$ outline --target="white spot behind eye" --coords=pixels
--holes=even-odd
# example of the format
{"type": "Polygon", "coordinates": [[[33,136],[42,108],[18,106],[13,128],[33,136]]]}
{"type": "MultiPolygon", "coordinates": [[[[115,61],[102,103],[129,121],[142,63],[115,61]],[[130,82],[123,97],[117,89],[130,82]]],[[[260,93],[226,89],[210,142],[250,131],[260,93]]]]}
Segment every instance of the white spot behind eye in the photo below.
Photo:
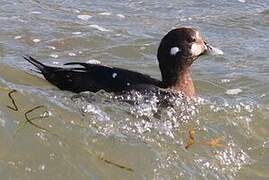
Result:
{"type": "Polygon", "coordinates": [[[170,55],[174,55],[172,56],[176,55],[180,50],[181,52],[181,49],[177,47],[172,47],[170,50],[170,55]]]}
{"type": "Polygon", "coordinates": [[[116,78],[117,74],[118,73],[113,73],[112,76],[114,78],[116,78]]]}

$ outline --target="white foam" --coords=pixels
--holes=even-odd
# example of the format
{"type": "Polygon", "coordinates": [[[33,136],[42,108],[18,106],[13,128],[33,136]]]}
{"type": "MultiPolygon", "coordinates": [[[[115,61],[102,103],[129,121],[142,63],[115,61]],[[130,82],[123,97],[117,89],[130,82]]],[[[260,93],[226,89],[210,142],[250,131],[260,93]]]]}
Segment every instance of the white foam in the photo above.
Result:
{"type": "Polygon", "coordinates": [[[41,12],[37,11],[32,11],[31,14],[43,14],[41,12]]]}
{"type": "Polygon", "coordinates": [[[47,46],[47,48],[54,50],[57,48],[53,46],[47,46]]]}
{"type": "Polygon", "coordinates": [[[230,89],[226,91],[226,94],[230,95],[234,95],[238,94],[242,92],[242,90],[237,88],[238,89],[230,89]]]}
{"type": "Polygon", "coordinates": [[[85,15],[82,14],[80,15],[79,15],[76,17],[82,20],[86,21],[92,18],[92,16],[88,15],[83,14],[85,15]]]}
{"type": "Polygon", "coordinates": [[[222,78],[221,83],[226,83],[230,82],[230,79],[223,79],[222,78]]]}
{"type": "Polygon", "coordinates": [[[106,32],[111,31],[98,25],[92,24],[94,25],[90,25],[90,27],[91,27],[98,30],[104,32],[106,32]]]}
{"type": "Polygon", "coordinates": [[[76,56],[76,54],[71,52],[67,54],[70,56],[76,56]]]}
{"type": "Polygon", "coordinates": [[[77,31],[79,32],[72,32],[73,35],[79,35],[83,32],[81,32],[77,31]]]}
{"type": "Polygon", "coordinates": [[[32,41],[35,43],[37,43],[41,41],[40,39],[33,39],[32,41]]]}
{"type": "Polygon", "coordinates": [[[2,119],[0,119],[0,125],[3,127],[7,126],[6,125],[6,121],[2,119]]]}
{"type": "Polygon", "coordinates": [[[101,12],[103,13],[99,13],[99,15],[110,16],[112,14],[109,12],[101,12]]]}
{"type": "Polygon", "coordinates": [[[33,170],[29,167],[25,167],[25,172],[32,172],[33,170]]]}
{"type": "Polygon", "coordinates": [[[15,36],[14,39],[21,39],[23,37],[19,35],[17,36],[15,36]]]}
{"type": "Polygon", "coordinates": [[[44,164],[40,164],[38,168],[40,171],[44,171],[45,169],[45,165],[44,164]]]}
{"type": "MultiPolygon", "coordinates": [[[[139,50],[145,50],[147,48],[143,46],[139,48],[141,49],[139,50]]],[[[171,52],[170,51],[170,53],[171,53],[171,52]]]]}
{"type": "Polygon", "coordinates": [[[75,9],[74,11],[73,9],[73,12],[78,13],[80,13],[80,10],[75,9]]]}
{"type": "Polygon", "coordinates": [[[86,61],[86,63],[91,64],[101,64],[101,62],[95,59],[91,59],[91,60],[86,61]]]}
{"type": "Polygon", "coordinates": [[[122,14],[117,14],[116,16],[120,18],[124,18],[126,17],[122,14]]]}
{"type": "Polygon", "coordinates": [[[60,64],[60,62],[54,61],[51,63],[56,65],[60,64]]]}
{"type": "Polygon", "coordinates": [[[53,58],[57,58],[60,57],[56,54],[50,54],[49,56],[53,58]]]}

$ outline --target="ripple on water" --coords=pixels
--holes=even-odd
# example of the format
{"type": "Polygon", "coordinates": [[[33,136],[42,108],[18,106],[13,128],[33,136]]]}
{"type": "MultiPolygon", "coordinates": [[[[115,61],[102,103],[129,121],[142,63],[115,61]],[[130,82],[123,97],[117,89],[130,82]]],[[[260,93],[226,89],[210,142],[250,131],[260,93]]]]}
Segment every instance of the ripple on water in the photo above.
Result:
{"type": "MultiPolygon", "coordinates": [[[[134,138],[140,140],[149,146],[154,147],[155,150],[162,154],[159,158],[159,163],[156,174],[164,171],[169,172],[177,170],[176,176],[187,176],[189,172],[184,170],[185,165],[194,170],[200,172],[201,176],[215,172],[214,178],[234,177],[239,172],[241,168],[251,163],[251,159],[242,145],[234,142],[233,132],[229,129],[239,126],[236,124],[231,124],[231,120],[242,125],[248,124],[249,131],[252,129],[251,124],[252,114],[256,111],[258,107],[255,103],[246,101],[240,101],[231,103],[227,100],[218,102],[200,98],[194,100],[186,99],[181,96],[173,97],[172,96],[161,98],[156,95],[145,96],[138,92],[134,92],[129,96],[115,96],[108,93],[96,95],[89,93],[84,94],[76,99],[77,104],[83,113],[88,114],[91,119],[94,116],[96,120],[89,122],[91,127],[98,127],[96,132],[106,136],[117,135],[117,137],[134,138]],[[185,147],[189,128],[194,128],[196,132],[197,141],[191,149],[186,152],[185,147]],[[221,137],[222,145],[216,147],[202,143],[217,137],[221,137]],[[219,116],[220,112],[224,120],[219,122],[213,119],[219,116]],[[113,111],[108,110],[106,105],[113,103],[112,107],[113,111]],[[219,128],[225,129],[223,132],[219,132],[219,128]],[[165,106],[161,105],[160,102],[166,102],[165,106]],[[198,157],[191,161],[193,155],[198,157]],[[211,114],[202,118],[203,114],[211,114]],[[102,121],[109,121],[109,123],[102,123],[102,121]],[[186,157],[182,157],[185,153],[186,157]],[[100,95],[102,96],[100,101],[100,95]]],[[[238,133],[244,136],[248,133],[243,131],[238,133]]]]}

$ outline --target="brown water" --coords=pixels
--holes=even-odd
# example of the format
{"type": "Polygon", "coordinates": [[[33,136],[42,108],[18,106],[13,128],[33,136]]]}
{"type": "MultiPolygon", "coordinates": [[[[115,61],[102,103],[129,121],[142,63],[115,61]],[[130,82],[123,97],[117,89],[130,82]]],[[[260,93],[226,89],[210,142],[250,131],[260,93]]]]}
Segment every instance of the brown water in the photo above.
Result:
{"type": "Polygon", "coordinates": [[[152,179],[269,179],[269,155],[269,85],[269,50],[269,1],[240,0],[222,1],[218,0],[192,1],[101,1],[73,1],[69,0],[55,1],[20,0],[8,1],[0,1],[0,103],[0,179],[152,179]],[[171,108],[164,108],[155,116],[158,109],[156,97],[149,99],[136,95],[139,103],[133,106],[113,99],[113,95],[103,92],[95,93],[82,93],[79,97],[72,93],[61,91],[47,82],[35,72],[31,71],[33,67],[21,57],[27,53],[48,64],[60,65],[72,61],[85,61],[96,59],[104,64],[126,68],[149,74],[154,77],[160,78],[159,70],[156,61],[156,50],[161,37],[174,26],[190,25],[198,28],[202,31],[208,42],[224,51],[224,56],[214,57],[201,57],[193,67],[193,75],[200,98],[195,102],[187,102],[180,99],[172,99],[175,106],[171,108]],[[26,123],[25,113],[39,105],[45,106],[28,114],[30,118],[42,116],[43,118],[31,119],[36,126],[26,123]],[[18,111],[10,110],[6,105],[13,106],[8,94],[13,89],[18,91],[12,94],[18,107],[18,111]],[[185,147],[190,140],[189,132],[194,132],[194,144],[187,149],[185,147]]]}

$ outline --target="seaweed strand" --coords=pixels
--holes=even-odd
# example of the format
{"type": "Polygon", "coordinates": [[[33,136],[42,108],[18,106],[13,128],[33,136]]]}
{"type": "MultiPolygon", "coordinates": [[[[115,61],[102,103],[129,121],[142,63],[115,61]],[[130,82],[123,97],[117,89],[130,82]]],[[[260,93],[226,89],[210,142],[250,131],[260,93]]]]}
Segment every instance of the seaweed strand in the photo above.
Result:
{"type": "Polygon", "coordinates": [[[12,96],[13,93],[17,92],[17,91],[13,89],[14,90],[11,90],[8,94],[8,95],[11,100],[14,107],[12,107],[8,105],[7,104],[7,108],[8,108],[14,111],[18,111],[18,108],[14,99],[12,96]]]}

